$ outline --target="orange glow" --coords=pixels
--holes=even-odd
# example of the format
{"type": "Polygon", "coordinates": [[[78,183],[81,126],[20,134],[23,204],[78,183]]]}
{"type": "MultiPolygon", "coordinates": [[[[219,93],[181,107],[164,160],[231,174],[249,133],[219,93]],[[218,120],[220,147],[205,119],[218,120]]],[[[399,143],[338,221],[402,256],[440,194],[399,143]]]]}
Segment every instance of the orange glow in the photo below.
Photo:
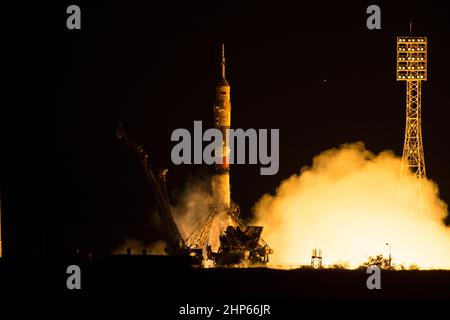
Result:
{"type": "Polygon", "coordinates": [[[392,252],[392,262],[407,267],[414,263],[421,268],[441,268],[450,269],[450,229],[442,222],[447,214],[447,205],[439,199],[437,185],[429,180],[422,181],[422,194],[415,179],[412,175],[401,180],[400,173],[401,160],[388,150],[376,155],[365,149],[364,144],[360,142],[341,146],[339,149],[328,150],[315,157],[311,167],[303,167],[300,172],[283,181],[278,188],[275,195],[264,195],[254,207],[255,220],[251,223],[264,226],[263,237],[275,251],[271,261],[277,263],[310,264],[312,248],[321,248],[323,253],[323,263],[327,265],[341,261],[348,262],[351,267],[355,267],[366,261],[368,256],[382,254],[387,257],[389,253],[386,243],[390,244],[392,252]]]}

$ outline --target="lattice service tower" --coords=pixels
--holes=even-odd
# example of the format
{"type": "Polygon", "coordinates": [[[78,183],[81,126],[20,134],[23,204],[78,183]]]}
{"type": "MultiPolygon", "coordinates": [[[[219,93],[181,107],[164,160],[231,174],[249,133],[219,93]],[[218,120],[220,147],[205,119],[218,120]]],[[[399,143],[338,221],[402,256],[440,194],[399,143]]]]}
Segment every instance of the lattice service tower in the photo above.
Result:
{"type": "Polygon", "coordinates": [[[406,81],[406,123],[404,144],[401,169],[402,175],[411,170],[417,178],[423,178],[426,176],[421,125],[421,87],[422,81],[427,81],[427,37],[419,36],[405,36],[401,37],[397,37],[397,81],[406,81]]]}

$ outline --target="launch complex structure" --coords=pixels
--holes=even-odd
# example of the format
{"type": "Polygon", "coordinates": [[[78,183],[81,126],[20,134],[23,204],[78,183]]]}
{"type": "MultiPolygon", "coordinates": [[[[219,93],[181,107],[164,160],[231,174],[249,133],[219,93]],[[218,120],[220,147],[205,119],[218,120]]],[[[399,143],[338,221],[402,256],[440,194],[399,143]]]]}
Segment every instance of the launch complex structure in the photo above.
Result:
{"type": "Polygon", "coordinates": [[[223,138],[221,150],[216,150],[216,154],[222,157],[222,162],[216,164],[211,184],[213,199],[213,205],[210,209],[209,213],[195,228],[185,241],[190,248],[206,248],[206,256],[220,265],[231,261],[240,262],[248,260],[255,263],[268,263],[268,255],[274,252],[261,237],[263,226],[247,226],[240,217],[240,211],[239,206],[231,201],[230,172],[230,140],[229,131],[231,123],[231,103],[230,86],[226,78],[225,47],[222,43],[221,68],[220,78],[216,88],[216,96],[214,106],[214,124],[216,129],[220,130],[223,138]],[[212,230],[223,229],[218,231],[222,234],[219,236],[220,244],[219,248],[212,248],[211,242],[214,242],[212,230]]]}
{"type": "Polygon", "coordinates": [[[134,156],[140,161],[145,174],[157,200],[158,211],[164,230],[166,248],[164,249],[168,255],[187,255],[192,258],[193,264],[204,265],[204,261],[213,261],[216,266],[235,265],[243,263],[248,264],[264,264],[268,262],[268,256],[274,252],[261,237],[263,226],[249,226],[241,219],[239,206],[231,201],[230,180],[230,161],[229,132],[231,121],[231,109],[230,86],[225,76],[225,56],[224,45],[222,45],[221,70],[221,76],[216,88],[216,97],[214,105],[215,126],[223,135],[221,150],[215,150],[216,157],[222,157],[222,161],[215,165],[215,171],[211,181],[213,204],[187,237],[183,237],[172,215],[168,192],[165,184],[167,169],[162,169],[159,174],[155,174],[150,164],[148,155],[142,146],[130,140],[122,127],[117,130],[117,137],[122,140],[134,156]]]}
{"type": "Polygon", "coordinates": [[[228,261],[242,262],[247,260],[256,263],[268,263],[268,255],[274,252],[261,237],[263,226],[247,226],[240,217],[240,211],[239,206],[231,201],[230,174],[230,140],[229,131],[231,123],[231,103],[230,86],[226,78],[225,47],[222,43],[221,68],[220,78],[216,88],[216,97],[214,107],[214,120],[215,128],[221,131],[223,139],[221,150],[216,150],[216,155],[222,156],[222,162],[215,165],[215,173],[212,178],[212,185],[213,205],[210,209],[209,213],[195,228],[186,241],[188,246],[192,248],[206,248],[206,254],[208,258],[222,264],[228,261]],[[219,248],[213,248],[210,244],[214,242],[212,231],[218,229],[221,235],[219,236],[220,244],[219,248]]]}

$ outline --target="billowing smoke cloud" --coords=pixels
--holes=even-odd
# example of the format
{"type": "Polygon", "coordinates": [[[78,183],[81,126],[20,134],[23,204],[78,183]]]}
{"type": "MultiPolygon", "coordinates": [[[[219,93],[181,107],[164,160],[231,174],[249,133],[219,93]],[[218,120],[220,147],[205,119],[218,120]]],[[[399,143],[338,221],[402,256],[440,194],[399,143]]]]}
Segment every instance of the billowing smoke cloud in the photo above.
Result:
{"type": "Polygon", "coordinates": [[[364,143],[359,142],[323,152],[314,158],[312,166],[303,168],[297,173],[281,183],[274,196],[265,194],[254,207],[255,219],[254,224],[264,226],[264,238],[275,251],[271,262],[279,263],[310,264],[312,248],[322,249],[324,264],[332,264],[338,261],[347,261],[353,268],[366,261],[368,256],[379,254],[387,256],[390,244],[393,262],[407,266],[416,263],[422,268],[450,268],[450,229],[444,225],[443,220],[447,215],[447,205],[439,199],[437,185],[428,179],[421,184],[422,194],[416,179],[411,175],[402,179],[400,175],[401,159],[388,150],[376,155],[365,149],[364,143]]]}
{"type": "Polygon", "coordinates": [[[200,178],[189,177],[182,191],[175,195],[176,205],[171,208],[174,219],[182,235],[186,239],[194,230],[195,226],[208,215],[213,200],[211,194],[210,179],[202,177],[200,178]]]}
{"type": "MultiPolygon", "coordinates": [[[[177,195],[176,198],[177,205],[172,207],[172,213],[175,221],[184,239],[188,238],[199,224],[202,221],[211,213],[211,209],[215,202],[215,198],[213,197],[211,188],[212,184],[211,177],[190,177],[187,182],[182,192],[177,195]]],[[[227,216],[222,214],[217,214],[211,226],[209,237],[209,243],[211,246],[213,251],[217,251],[219,246],[219,236],[225,229],[227,225],[227,216]]]]}

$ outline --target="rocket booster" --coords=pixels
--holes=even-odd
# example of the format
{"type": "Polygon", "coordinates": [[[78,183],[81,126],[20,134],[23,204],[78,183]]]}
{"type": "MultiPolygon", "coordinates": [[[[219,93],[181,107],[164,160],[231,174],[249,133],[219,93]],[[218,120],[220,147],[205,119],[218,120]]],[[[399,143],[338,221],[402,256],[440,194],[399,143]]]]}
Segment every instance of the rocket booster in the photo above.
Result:
{"type": "Polygon", "coordinates": [[[215,127],[221,131],[223,139],[221,154],[222,158],[222,163],[216,164],[216,172],[212,181],[213,193],[216,205],[216,206],[224,208],[230,208],[230,190],[229,167],[229,158],[230,154],[228,130],[230,128],[231,120],[231,111],[230,88],[229,84],[225,76],[225,59],[224,46],[222,43],[221,77],[219,82],[216,87],[216,98],[214,107],[215,123],[215,127]]]}

